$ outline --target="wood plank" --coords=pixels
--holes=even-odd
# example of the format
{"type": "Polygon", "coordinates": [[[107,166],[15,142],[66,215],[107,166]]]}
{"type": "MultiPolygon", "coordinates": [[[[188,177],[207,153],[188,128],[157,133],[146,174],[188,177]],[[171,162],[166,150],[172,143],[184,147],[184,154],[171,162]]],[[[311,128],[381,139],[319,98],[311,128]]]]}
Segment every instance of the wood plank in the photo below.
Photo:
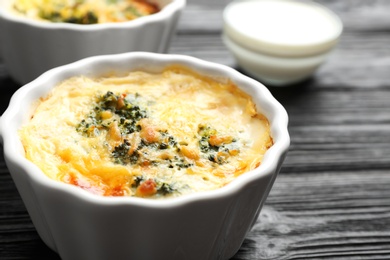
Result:
{"type": "Polygon", "coordinates": [[[248,236],[240,250],[233,259],[373,259],[390,259],[390,176],[388,172],[367,170],[359,172],[325,172],[285,174],[279,175],[258,221],[248,236]]]}
{"type": "MultiPolygon", "coordinates": [[[[324,64],[316,71],[311,80],[298,85],[297,88],[290,90],[289,95],[293,90],[295,93],[295,97],[300,93],[314,86],[317,88],[348,88],[352,89],[359,88],[364,88],[368,89],[377,88],[386,88],[390,83],[390,47],[390,33],[374,32],[344,32],[337,47],[324,64]]],[[[233,56],[228,50],[222,42],[221,33],[211,34],[180,34],[176,36],[170,48],[169,52],[179,54],[188,55],[229,66],[239,70],[245,74],[238,66],[233,56]]]]}
{"type": "MultiPolygon", "coordinates": [[[[390,2],[387,0],[342,0],[317,0],[317,2],[325,6],[337,14],[341,18],[346,31],[390,31],[390,18],[388,11],[390,8],[390,2]]],[[[216,1],[204,0],[187,0],[187,5],[183,12],[178,28],[179,33],[200,32],[207,33],[214,33],[221,30],[223,23],[223,8],[232,1],[228,0],[220,0],[216,1]]]]}

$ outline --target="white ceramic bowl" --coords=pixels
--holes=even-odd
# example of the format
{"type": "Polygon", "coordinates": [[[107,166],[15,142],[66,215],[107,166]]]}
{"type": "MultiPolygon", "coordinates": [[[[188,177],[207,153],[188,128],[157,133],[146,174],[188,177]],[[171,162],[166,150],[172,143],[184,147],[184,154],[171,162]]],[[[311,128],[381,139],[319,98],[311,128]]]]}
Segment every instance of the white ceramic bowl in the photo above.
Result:
{"type": "Polygon", "coordinates": [[[292,57],[274,56],[252,51],[249,49],[245,48],[231,40],[228,36],[223,36],[222,38],[224,43],[234,56],[237,62],[245,71],[248,75],[258,79],[265,84],[273,86],[287,86],[301,81],[309,77],[325,62],[329,55],[329,52],[303,57],[292,57]]]}
{"type": "Polygon", "coordinates": [[[331,51],[335,47],[342,32],[343,25],[337,15],[327,8],[314,2],[290,0],[236,0],[227,5],[223,14],[224,23],[223,40],[236,59],[238,64],[252,76],[267,84],[282,86],[291,84],[308,78],[326,59],[331,51]]]}
{"type": "Polygon", "coordinates": [[[91,57],[71,64],[52,69],[18,90],[12,98],[9,106],[0,119],[0,134],[3,145],[5,161],[35,226],[43,241],[64,259],[75,260],[100,259],[228,259],[238,251],[245,237],[257,219],[262,206],[268,195],[288,150],[290,140],[287,128],[288,118],[286,111],[262,84],[228,67],[186,56],[137,52],[122,54],[91,57]],[[259,111],[269,118],[274,145],[266,152],[261,166],[240,176],[231,183],[220,189],[163,200],[155,200],[131,197],[106,197],[94,195],[77,187],[50,179],[36,166],[24,157],[24,151],[18,135],[18,130],[31,116],[31,107],[38,98],[44,96],[60,81],[75,75],[98,76],[108,71],[116,71],[120,72],[138,69],[154,72],[161,71],[165,66],[173,64],[183,65],[199,73],[221,80],[229,79],[252,97],[259,111]]]}
{"type": "Polygon", "coordinates": [[[11,0],[2,0],[0,4],[0,30],[1,34],[0,43],[2,59],[10,75],[18,82],[24,84],[32,80],[47,70],[62,65],[90,56],[109,54],[115,54],[134,51],[142,51],[162,53],[166,52],[175,29],[181,12],[187,0],[152,0],[163,8],[158,13],[133,20],[128,22],[84,25],[77,24],[44,22],[27,18],[13,14],[10,10],[11,0]]]}

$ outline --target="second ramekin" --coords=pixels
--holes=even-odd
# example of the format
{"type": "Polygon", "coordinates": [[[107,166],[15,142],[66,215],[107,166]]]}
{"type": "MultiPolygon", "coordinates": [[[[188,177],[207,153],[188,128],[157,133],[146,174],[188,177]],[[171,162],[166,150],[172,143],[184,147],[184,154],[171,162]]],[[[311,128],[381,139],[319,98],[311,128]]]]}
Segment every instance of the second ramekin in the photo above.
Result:
{"type": "Polygon", "coordinates": [[[0,29],[2,36],[0,40],[1,55],[6,68],[13,79],[22,84],[29,82],[47,70],[62,65],[90,56],[109,54],[115,54],[133,51],[143,51],[161,53],[166,52],[168,48],[182,10],[185,6],[187,0],[154,0],[162,9],[158,13],[126,22],[86,25],[63,23],[55,23],[38,21],[13,14],[10,8],[12,0],[0,1],[0,29]]]}

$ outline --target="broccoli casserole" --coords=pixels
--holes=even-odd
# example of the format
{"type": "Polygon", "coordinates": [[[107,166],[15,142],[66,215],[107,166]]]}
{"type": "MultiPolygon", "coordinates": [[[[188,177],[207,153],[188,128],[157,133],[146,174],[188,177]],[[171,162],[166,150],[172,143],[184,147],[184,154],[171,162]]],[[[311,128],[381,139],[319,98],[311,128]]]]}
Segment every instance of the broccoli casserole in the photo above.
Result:
{"type": "Polygon", "coordinates": [[[47,96],[40,99],[30,119],[19,131],[27,159],[33,162],[50,178],[77,186],[92,193],[105,196],[132,196],[154,198],[174,197],[197,192],[217,189],[231,182],[238,176],[259,166],[266,151],[273,143],[267,118],[257,111],[251,97],[227,79],[223,82],[201,75],[180,66],[170,66],[160,73],[151,73],[143,71],[134,71],[121,75],[110,75],[94,78],[80,76],[67,79],[54,88],[47,96]]]}
{"type": "Polygon", "coordinates": [[[15,0],[12,8],[19,13],[31,18],[53,22],[60,22],[80,24],[90,24],[116,22],[122,22],[131,20],[158,12],[159,8],[156,4],[143,0],[15,0]]]}

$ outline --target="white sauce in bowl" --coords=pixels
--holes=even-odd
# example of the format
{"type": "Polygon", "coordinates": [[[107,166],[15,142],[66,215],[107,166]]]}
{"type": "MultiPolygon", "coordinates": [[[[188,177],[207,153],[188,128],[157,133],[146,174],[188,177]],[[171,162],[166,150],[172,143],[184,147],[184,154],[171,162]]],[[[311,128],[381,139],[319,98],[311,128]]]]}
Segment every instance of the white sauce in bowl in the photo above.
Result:
{"type": "Polygon", "coordinates": [[[323,6],[310,2],[303,2],[288,0],[250,0],[246,1],[239,1],[233,2],[227,6],[224,12],[224,19],[225,25],[224,32],[230,39],[243,46],[257,52],[261,52],[269,54],[285,56],[305,56],[325,52],[333,47],[341,33],[342,29],[342,24],[339,18],[332,12],[323,6]]]}

